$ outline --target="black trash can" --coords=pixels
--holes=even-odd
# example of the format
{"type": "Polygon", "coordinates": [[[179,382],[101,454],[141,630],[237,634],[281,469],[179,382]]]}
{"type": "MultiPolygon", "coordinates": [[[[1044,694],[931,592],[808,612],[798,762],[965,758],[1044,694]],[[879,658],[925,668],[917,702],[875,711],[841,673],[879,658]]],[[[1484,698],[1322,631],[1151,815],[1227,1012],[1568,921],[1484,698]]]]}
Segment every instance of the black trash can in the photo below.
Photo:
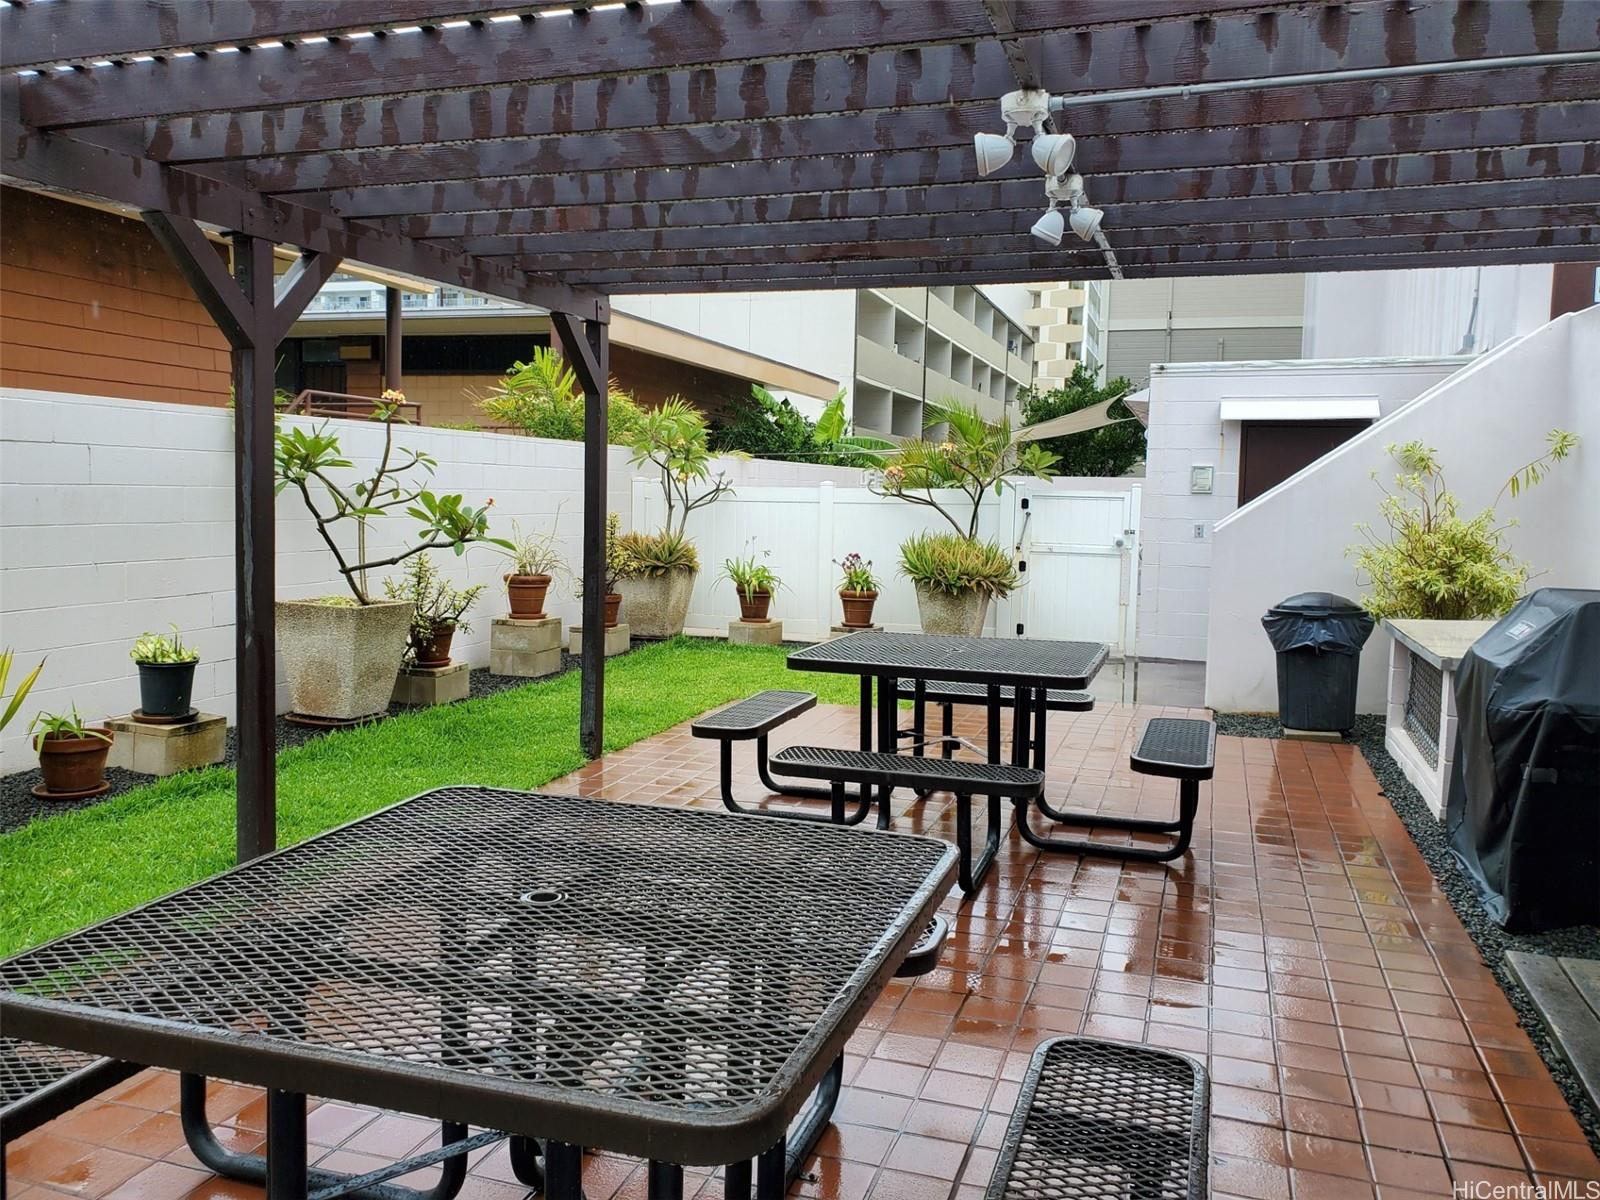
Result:
{"type": "Polygon", "coordinates": [[[1360,651],[1374,628],[1373,620],[1360,605],[1344,597],[1328,593],[1306,592],[1281,601],[1265,614],[1261,621],[1277,654],[1277,676],[1281,722],[1288,729],[1342,732],[1354,727],[1360,651]]]}

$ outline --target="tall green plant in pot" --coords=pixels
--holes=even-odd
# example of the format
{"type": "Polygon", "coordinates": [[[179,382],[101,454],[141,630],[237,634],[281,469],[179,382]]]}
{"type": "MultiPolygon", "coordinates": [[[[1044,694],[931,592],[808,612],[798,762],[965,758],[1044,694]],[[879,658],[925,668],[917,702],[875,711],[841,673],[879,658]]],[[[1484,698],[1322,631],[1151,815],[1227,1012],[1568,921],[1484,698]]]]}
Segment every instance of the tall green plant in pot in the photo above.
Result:
{"type": "Polygon", "coordinates": [[[292,490],[301,498],[351,595],[277,602],[278,636],[295,713],[324,720],[355,721],[383,712],[388,705],[412,625],[414,605],[404,600],[375,600],[368,589],[368,571],[399,564],[433,549],[448,549],[460,556],[469,544],[482,541],[508,550],[511,544],[488,534],[490,500],[479,506],[468,505],[461,495],[438,495],[420,482],[437,464],[428,454],[395,446],[394,434],[403,395],[387,391],[371,417],[383,426],[382,446],[376,464],[360,473],[326,422],[312,429],[284,423],[275,437],[276,490],[292,490]],[[368,547],[370,523],[390,516],[414,519],[419,528],[392,554],[368,547]]]}
{"type": "Polygon", "coordinates": [[[989,494],[1003,495],[1008,479],[1027,476],[1047,480],[1053,472],[1056,456],[1035,443],[1017,443],[1008,419],[992,423],[973,406],[949,402],[927,407],[925,437],[904,442],[872,476],[868,486],[878,494],[929,509],[950,525],[951,533],[920,533],[901,545],[901,571],[916,588],[921,626],[926,633],[981,634],[991,601],[1006,596],[1019,584],[1012,558],[1001,546],[978,538],[982,500],[989,494]],[[926,435],[942,429],[937,441],[926,435]]]}
{"type": "Polygon", "coordinates": [[[686,527],[690,514],[719,500],[733,491],[731,482],[722,474],[713,475],[705,416],[677,396],[648,412],[631,446],[631,463],[654,473],[660,482],[666,521],[656,533],[633,532],[619,539],[637,567],[619,583],[633,637],[668,638],[682,634],[699,563],[694,544],[687,538],[686,527]]]}
{"type": "Polygon", "coordinates": [[[1458,500],[1447,486],[1437,451],[1418,441],[1384,447],[1400,467],[1392,490],[1385,488],[1380,510],[1387,534],[1377,533],[1366,523],[1356,525],[1365,541],[1347,549],[1369,589],[1361,601],[1375,619],[1471,620],[1499,617],[1523,594],[1532,569],[1512,553],[1505,536],[1516,521],[1499,521],[1493,508],[1509,494],[1512,498],[1541,481],[1552,466],[1566,458],[1580,443],[1577,435],[1556,428],[1547,434],[1548,451],[1516,471],[1503,485],[1493,504],[1472,517],[1462,517],[1458,500]]]}
{"type": "Polygon", "coordinates": [[[141,635],[130,650],[130,656],[137,665],[140,688],[140,711],[134,714],[134,720],[171,721],[189,715],[195,670],[200,657],[198,651],[183,643],[180,630],[173,624],[171,636],[147,632],[141,635]]]}

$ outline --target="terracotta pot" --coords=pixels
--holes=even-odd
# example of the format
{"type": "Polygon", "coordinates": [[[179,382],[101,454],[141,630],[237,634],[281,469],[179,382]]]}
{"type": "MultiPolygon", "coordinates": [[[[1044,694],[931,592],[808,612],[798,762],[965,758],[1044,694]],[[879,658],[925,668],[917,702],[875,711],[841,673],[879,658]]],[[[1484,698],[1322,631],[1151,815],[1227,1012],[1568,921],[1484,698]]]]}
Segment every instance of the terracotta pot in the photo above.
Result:
{"type": "Polygon", "coordinates": [[[550,575],[529,575],[509,574],[504,577],[507,587],[511,617],[518,619],[542,619],[544,615],[544,602],[552,580],[550,575]]]}
{"type": "Polygon", "coordinates": [[[107,761],[113,735],[108,728],[92,727],[105,738],[62,736],[47,733],[39,742],[40,765],[45,789],[53,793],[82,793],[98,788],[104,781],[107,761]]]}
{"type": "Polygon", "coordinates": [[[750,623],[767,623],[772,596],[771,591],[757,591],[748,594],[741,589],[736,588],[741,611],[741,620],[750,623]]]}
{"type": "Polygon", "coordinates": [[[843,610],[843,626],[854,629],[867,628],[872,625],[872,614],[878,594],[877,590],[857,592],[842,589],[839,593],[843,610]]]}
{"type": "Polygon", "coordinates": [[[419,642],[413,634],[412,641],[415,652],[415,666],[435,668],[449,665],[451,644],[457,626],[452,623],[440,623],[434,625],[431,636],[419,642]]]}
{"type": "Polygon", "coordinates": [[[615,628],[619,623],[619,612],[623,597],[621,593],[612,592],[604,595],[604,628],[615,628]]]}

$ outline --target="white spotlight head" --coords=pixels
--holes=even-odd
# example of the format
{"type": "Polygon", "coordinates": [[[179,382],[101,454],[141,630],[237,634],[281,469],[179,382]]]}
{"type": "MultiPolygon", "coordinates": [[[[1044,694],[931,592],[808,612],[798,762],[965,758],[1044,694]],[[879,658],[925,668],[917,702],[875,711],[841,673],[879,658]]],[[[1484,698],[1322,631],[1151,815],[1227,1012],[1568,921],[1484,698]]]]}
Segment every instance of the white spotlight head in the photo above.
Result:
{"type": "Polygon", "coordinates": [[[985,132],[974,134],[974,150],[978,172],[982,176],[987,176],[1003,167],[1011,158],[1015,147],[1011,137],[985,132]]]}
{"type": "Polygon", "coordinates": [[[1053,246],[1060,244],[1064,235],[1065,221],[1060,210],[1053,206],[1030,228],[1033,236],[1053,246]]]}
{"type": "Polygon", "coordinates": [[[1104,215],[1103,211],[1095,207],[1083,206],[1074,209],[1071,214],[1070,221],[1073,232],[1081,239],[1087,242],[1093,240],[1099,231],[1104,215]]]}
{"type": "Polygon", "coordinates": [[[1070,134],[1036,134],[1032,140],[1031,149],[1033,160],[1048,176],[1057,177],[1066,173],[1071,166],[1075,153],[1075,138],[1070,134]]]}

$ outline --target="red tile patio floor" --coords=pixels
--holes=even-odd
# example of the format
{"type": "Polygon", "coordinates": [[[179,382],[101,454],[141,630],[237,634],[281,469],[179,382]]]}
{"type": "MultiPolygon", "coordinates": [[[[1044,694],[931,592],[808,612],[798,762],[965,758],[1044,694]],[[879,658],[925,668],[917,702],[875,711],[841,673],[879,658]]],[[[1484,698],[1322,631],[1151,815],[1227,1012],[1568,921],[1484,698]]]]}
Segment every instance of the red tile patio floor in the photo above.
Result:
{"type": "MultiPolygon", "coordinates": [[[[1600,1164],[1466,933],[1353,746],[1222,738],[1191,853],[1171,867],[1038,854],[1013,840],[978,897],[945,905],[956,921],[939,970],[888,989],[851,1042],[838,1117],[793,1195],[851,1200],[967,1200],[982,1195],[1030,1048],[1043,1038],[1069,1032],[1153,1043],[1205,1055],[1212,1075],[1211,1180],[1215,1198],[1447,1197],[1453,1183],[1600,1180],[1600,1164]]],[[[175,1114],[176,1077],[150,1071],[12,1144],[8,1158],[12,1200],[258,1197],[261,1190],[212,1179],[185,1150],[175,1114]]],[[[1162,710],[1116,705],[1052,722],[1049,796],[1056,805],[1158,814],[1172,810],[1175,782],[1131,775],[1126,760],[1136,726],[1162,710]]],[[[684,725],[597,762],[547,788],[649,803],[716,807],[715,743],[693,740],[684,725]]],[[[436,1142],[433,1124],[330,1101],[309,1116],[314,1158],[331,1168],[361,1171],[436,1142]]],[[[234,1149],[262,1143],[264,1101],[255,1089],[215,1084],[210,1109],[234,1149]]],[[[590,1200],[645,1195],[642,1164],[602,1155],[586,1159],[585,1188],[590,1200]]],[[[854,710],[823,707],[782,729],[773,742],[853,743],[854,710]]],[[[464,1196],[478,1200],[520,1199],[503,1146],[478,1154],[464,1196]]],[[[896,827],[952,837],[952,801],[896,804],[896,827]]],[[[719,1195],[721,1186],[699,1174],[686,1189],[719,1195]]],[[[978,714],[969,711],[960,731],[976,737],[978,714]]],[[[748,745],[735,754],[753,780],[748,745]]]]}

